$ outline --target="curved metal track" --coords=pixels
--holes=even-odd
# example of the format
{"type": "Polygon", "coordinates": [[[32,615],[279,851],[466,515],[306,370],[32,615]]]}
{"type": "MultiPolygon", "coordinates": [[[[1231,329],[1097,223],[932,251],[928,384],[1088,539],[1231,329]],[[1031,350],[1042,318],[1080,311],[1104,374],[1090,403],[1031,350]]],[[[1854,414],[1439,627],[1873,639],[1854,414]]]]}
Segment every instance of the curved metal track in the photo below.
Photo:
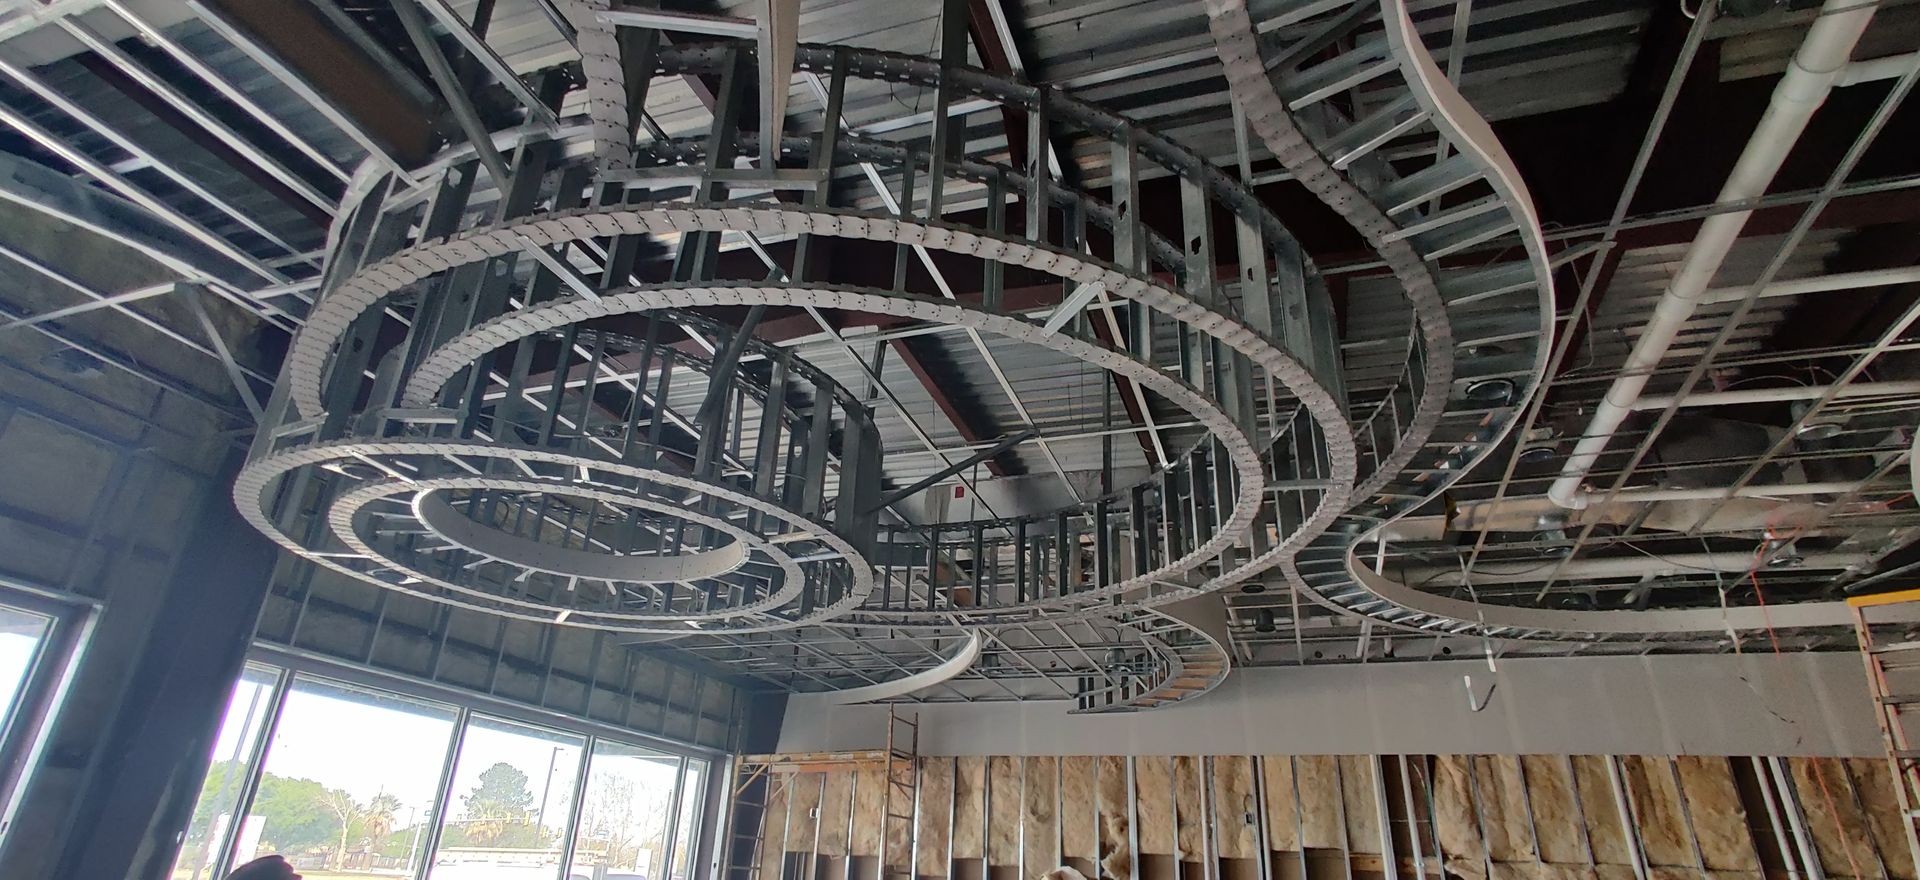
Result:
{"type": "Polygon", "coordinates": [[[847,705],[899,698],[950,680],[966,671],[978,658],[984,642],[982,634],[976,631],[966,638],[952,654],[930,667],[895,679],[873,684],[833,691],[821,692],[828,702],[841,705],[847,705]]]}
{"type": "MultiPolygon", "coordinates": [[[[1481,632],[1480,618],[1430,613],[1376,592],[1357,576],[1353,548],[1372,539],[1381,527],[1435,497],[1491,452],[1518,419],[1523,402],[1541,380],[1553,333],[1551,273],[1529,196],[1490,130],[1433,64],[1401,2],[1383,0],[1377,5],[1294,1],[1257,31],[1243,0],[1207,0],[1208,17],[1233,92],[1255,132],[1288,169],[1351,221],[1379,252],[1407,291],[1423,351],[1409,365],[1408,377],[1421,386],[1410,427],[1356,494],[1357,505],[1283,567],[1289,579],[1317,602],[1397,628],[1458,633],[1481,632]],[[1375,155],[1383,146],[1410,139],[1433,148],[1436,162],[1402,178],[1375,155]],[[1525,260],[1464,270],[1437,270],[1442,259],[1470,248],[1504,248],[1523,254],[1525,260]],[[1360,109],[1351,121],[1331,105],[1337,97],[1360,109]]],[[[1548,636],[1493,626],[1488,634],[1548,636]]]]}
{"type": "MultiPolygon", "coordinates": [[[[1242,184],[1155,132],[1060,92],[905,55],[801,46],[796,63],[806,75],[911,83],[1020,108],[1111,144],[1117,159],[1180,179],[1186,249],[1140,222],[1130,197],[1107,202],[1043,173],[831,132],[781,141],[780,155],[824,175],[855,164],[928,180],[935,199],[950,180],[985,185],[991,211],[1009,211],[996,192],[1056,206],[1069,218],[1111,232],[1112,248],[944,221],[833,206],[811,195],[802,204],[724,199],[716,170],[760,137],[750,130],[635,146],[615,46],[589,3],[577,5],[591,126],[509,141],[513,162],[486,214],[466,208],[479,167],[468,152],[450,151],[423,185],[366,184],[331,238],[328,281],[289,355],[279,399],[235,495],[258,527],[325,566],[384,586],[548,623],[728,641],[737,634],[764,648],[818,623],[902,629],[1009,628],[1078,619],[1134,642],[1124,688],[1083,695],[1084,709],[1147,708],[1202,694],[1223,680],[1231,664],[1219,638],[1155,607],[1225,587],[1306,544],[1343,509],[1358,469],[1331,349],[1279,303],[1312,308],[1314,278],[1291,236],[1242,184]],[[871,413],[826,376],[784,351],[757,354],[814,387],[811,412],[767,379],[713,378],[725,430],[690,454],[659,445],[636,466],[589,430],[598,370],[627,387],[629,441],[644,397],[655,425],[672,416],[665,393],[646,394],[649,357],[614,347],[599,339],[584,350],[582,322],[626,321],[635,313],[713,306],[780,306],[893,315],[1007,337],[1082,359],[1187,412],[1206,435],[1170,442],[1146,484],[1109,487],[1104,497],[1019,521],[1054,529],[1053,557],[1075,559],[1012,592],[985,599],[976,544],[970,596],[927,588],[927,607],[888,604],[874,588],[871,500],[847,485],[870,480],[871,413]],[[634,287],[611,268],[614,250],[649,236],[710,243],[719,235],[864,238],[1048,274],[1119,304],[1099,313],[1129,322],[1105,341],[1003,311],[991,293],[979,304],[836,284],[829,278],[723,283],[695,268],[689,281],[634,287]],[[564,531],[555,547],[494,533],[503,523],[460,492],[584,499],[634,516],[665,515],[703,536],[683,566],[644,557],[647,547],[591,552],[564,531]],[[1211,216],[1219,208],[1238,226],[1241,261],[1276,270],[1246,273],[1239,304],[1212,277],[1211,216]],[[556,391],[527,434],[528,356],[567,378],[592,354],[583,403],[556,391]],[[712,582],[752,568],[764,586],[708,588],[704,601],[656,588],[680,576],[712,582]],[[865,456],[831,450],[824,437],[840,430],[822,402],[859,424],[865,456]],[[375,349],[383,311],[412,324],[400,348],[375,349]],[[1153,365],[1150,345],[1172,333],[1182,347],[1177,370],[1153,365]],[[839,456],[839,499],[822,496],[831,474],[798,458],[839,456]],[[320,510],[332,533],[288,528],[306,509],[320,510]],[[467,501],[459,523],[430,501],[443,495],[467,501]],[[598,581],[615,595],[578,603],[572,591],[598,581]],[[658,186],[695,190],[691,200],[659,200],[658,186]],[[560,405],[580,407],[575,427],[556,426],[560,405]],[[584,251],[598,278],[567,268],[584,251]],[[568,159],[590,138],[592,167],[568,159]],[[317,474],[319,503],[309,509],[307,474],[317,474]],[[1083,546],[1113,565],[1079,565],[1083,546]],[[542,585],[535,596],[516,588],[531,572],[542,585]]],[[[737,72],[744,45],[663,49],[651,76],[737,72]]],[[[970,524],[1015,533],[1014,520],[970,524]]],[[[725,327],[705,334],[725,346],[725,327]]]]}
{"type": "MultiPolygon", "coordinates": [[[[1314,190],[1337,205],[1357,195],[1380,207],[1397,228],[1386,232],[1355,224],[1371,240],[1411,241],[1430,266],[1464,248],[1523,250],[1527,260],[1465,272],[1440,271],[1439,291],[1458,338],[1454,393],[1428,441],[1426,462],[1416,456],[1401,475],[1355,495],[1363,502],[1285,566],[1290,579],[1315,601],[1399,631],[1582,643],[1747,629],[1845,626],[1850,620],[1843,603],[1804,603],[1786,607],[1640,611],[1590,611],[1509,606],[1467,601],[1421,591],[1371,571],[1356,552],[1393,521],[1431,499],[1483,459],[1514,425],[1522,402],[1539,383],[1551,341],[1551,275],[1533,206],[1518,173],[1491,131],[1429,56],[1403,2],[1382,0],[1375,9],[1347,3],[1291,2],[1257,35],[1241,0],[1208,0],[1210,20],[1237,101],[1281,162],[1319,182],[1314,190]],[[1435,163],[1402,179],[1362,165],[1367,154],[1391,141],[1436,136],[1435,163]],[[1472,383],[1513,381],[1515,391],[1492,407],[1463,394],[1472,383]],[[1338,94],[1369,110],[1350,123],[1324,107],[1338,94]],[[1487,307],[1531,315],[1538,325],[1517,329],[1487,307]],[[1349,167],[1344,186],[1326,176],[1326,165],[1349,167]],[[1314,114],[1338,119],[1336,127],[1317,126],[1314,114]],[[1302,136],[1314,146],[1312,155],[1301,148],[1302,136]]],[[[1385,248],[1382,255],[1406,284],[1408,277],[1385,248]]],[[[1418,311],[1421,292],[1416,284],[1408,292],[1418,311]]]]}
{"type": "Polygon", "coordinates": [[[1203,610],[1189,604],[1172,608],[1123,610],[1112,615],[1115,623],[1136,633],[1152,653],[1111,684],[1085,689],[1076,700],[1076,714],[1117,713],[1157,708],[1203,696],[1223,684],[1231,669],[1231,656],[1226,646],[1224,619],[1207,623],[1186,618],[1197,613],[1210,613],[1224,618],[1224,610],[1215,605],[1203,610]]]}

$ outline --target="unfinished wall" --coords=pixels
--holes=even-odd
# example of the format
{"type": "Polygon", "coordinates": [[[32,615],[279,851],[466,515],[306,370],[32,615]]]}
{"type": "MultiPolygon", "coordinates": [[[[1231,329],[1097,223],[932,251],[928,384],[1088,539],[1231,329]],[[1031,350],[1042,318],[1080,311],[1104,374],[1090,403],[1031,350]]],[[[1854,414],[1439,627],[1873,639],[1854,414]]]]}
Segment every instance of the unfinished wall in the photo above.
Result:
{"type": "Polygon", "coordinates": [[[650,652],[634,649],[619,635],[503,618],[374,587],[290,559],[277,570],[256,634],[257,641],[603,722],[672,739],[722,749],[736,749],[751,698],[727,682],[650,652]]]}
{"type": "MultiPolygon", "coordinates": [[[[1211,694],[1148,712],[1109,715],[1072,713],[1072,702],[925,704],[914,707],[926,722],[919,745],[922,754],[1103,755],[1395,753],[1807,755],[1860,757],[1880,755],[1882,748],[1859,656],[1842,653],[1673,655],[1515,659],[1499,663],[1497,690],[1482,712],[1471,710],[1461,679],[1468,674],[1484,689],[1487,672],[1484,660],[1239,669],[1211,694]]],[[[885,706],[823,707],[815,696],[797,695],[789,701],[779,749],[791,752],[877,748],[886,722],[885,706]]]]}
{"type": "Polygon", "coordinates": [[[879,773],[844,764],[816,772],[768,772],[774,785],[760,850],[760,880],[877,880],[912,873],[923,878],[1040,878],[1062,864],[1096,880],[1368,880],[1391,877],[1517,880],[1760,880],[1764,877],[1824,877],[1830,880],[1915,880],[1915,868],[1884,759],[1527,755],[1313,756],[1209,756],[920,758],[914,810],[918,832],[883,866],[872,844],[848,854],[843,840],[879,840],[881,811],[857,809],[879,773]]]}

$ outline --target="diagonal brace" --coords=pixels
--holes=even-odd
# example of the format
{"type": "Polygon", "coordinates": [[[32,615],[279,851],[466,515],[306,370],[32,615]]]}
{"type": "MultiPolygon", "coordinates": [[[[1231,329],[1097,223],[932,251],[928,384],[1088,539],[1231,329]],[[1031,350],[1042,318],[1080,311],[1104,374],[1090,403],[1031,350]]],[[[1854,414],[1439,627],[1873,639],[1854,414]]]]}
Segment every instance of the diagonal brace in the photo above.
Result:
{"type": "Polygon", "coordinates": [[[894,491],[882,497],[870,510],[877,511],[902,501],[947,478],[1003,453],[1017,445],[1039,435],[1038,429],[1030,427],[1022,431],[1006,436],[988,448],[980,450],[967,458],[926,476],[906,487],[894,491]]]}

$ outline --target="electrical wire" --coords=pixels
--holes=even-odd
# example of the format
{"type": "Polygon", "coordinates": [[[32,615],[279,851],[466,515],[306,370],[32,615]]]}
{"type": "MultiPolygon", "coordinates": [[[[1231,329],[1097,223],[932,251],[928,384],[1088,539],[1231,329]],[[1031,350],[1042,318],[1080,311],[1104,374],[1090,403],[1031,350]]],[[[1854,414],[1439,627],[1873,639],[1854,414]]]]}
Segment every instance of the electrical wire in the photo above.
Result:
{"type": "MultiPolygon", "coordinates": [[[[1716,581],[1721,580],[1720,575],[1725,573],[1717,568],[1696,566],[1678,562],[1647,550],[1629,542],[1618,542],[1617,546],[1622,546],[1648,557],[1675,567],[1712,574],[1716,575],[1716,581]]],[[[1710,549],[1707,555],[1711,556],[1710,549]]],[[[1706,543],[1702,539],[1703,546],[1706,543]]]]}
{"type": "MultiPolygon", "coordinates": [[[[1773,654],[1781,662],[1785,662],[1785,654],[1781,647],[1776,629],[1773,624],[1758,573],[1765,563],[1772,537],[1769,532],[1768,539],[1760,541],[1745,575],[1753,588],[1773,654]]],[[[1828,813],[1832,819],[1853,877],[1862,877],[1861,865],[1854,852],[1852,838],[1840,824],[1840,815],[1829,785],[1821,758],[1811,758],[1810,764],[1828,813]]],[[[1791,544],[1806,528],[1802,525],[1789,534],[1782,544],[1791,544]]]]}

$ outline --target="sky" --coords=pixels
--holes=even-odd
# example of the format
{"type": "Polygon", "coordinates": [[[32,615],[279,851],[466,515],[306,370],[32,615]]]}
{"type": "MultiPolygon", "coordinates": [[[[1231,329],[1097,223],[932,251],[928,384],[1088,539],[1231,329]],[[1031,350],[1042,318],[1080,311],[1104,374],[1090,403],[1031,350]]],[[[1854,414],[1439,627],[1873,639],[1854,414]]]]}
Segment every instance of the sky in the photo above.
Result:
{"type": "MultiPolygon", "coordinates": [[[[312,779],[347,792],[363,803],[382,792],[396,796],[402,803],[396,824],[406,826],[411,809],[424,818],[435,800],[455,713],[450,707],[352,689],[332,683],[298,678],[271,739],[264,768],[281,777],[312,779]]],[[[544,800],[549,806],[543,824],[563,828],[584,749],[583,737],[477,716],[466,734],[455,770],[451,819],[460,819],[461,797],[476,787],[479,774],[497,762],[509,763],[527,775],[537,808],[544,800]]],[[[215,746],[216,760],[237,757],[245,739],[246,707],[264,704],[270,684],[247,681],[235,690],[234,706],[215,746]]],[[[618,770],[652,785],[671,785],[673,764],[620,760],[618,770]]]]}
{"type": "Polygon", "coordinates": [[[0,729],[3,729],[18,691],[25,681],[36,650],[49,621],[43,616],[0,606],[0,729]]]}
{"type": "MultiPolygon", "coordinates": [[[[4,715],[10,710],[17,692],[25,678],[39,639],[20,634],[0,634],[0,716],[4,715]]],[[[0,721],[8,720],[0,717],[0,721]]]]}

